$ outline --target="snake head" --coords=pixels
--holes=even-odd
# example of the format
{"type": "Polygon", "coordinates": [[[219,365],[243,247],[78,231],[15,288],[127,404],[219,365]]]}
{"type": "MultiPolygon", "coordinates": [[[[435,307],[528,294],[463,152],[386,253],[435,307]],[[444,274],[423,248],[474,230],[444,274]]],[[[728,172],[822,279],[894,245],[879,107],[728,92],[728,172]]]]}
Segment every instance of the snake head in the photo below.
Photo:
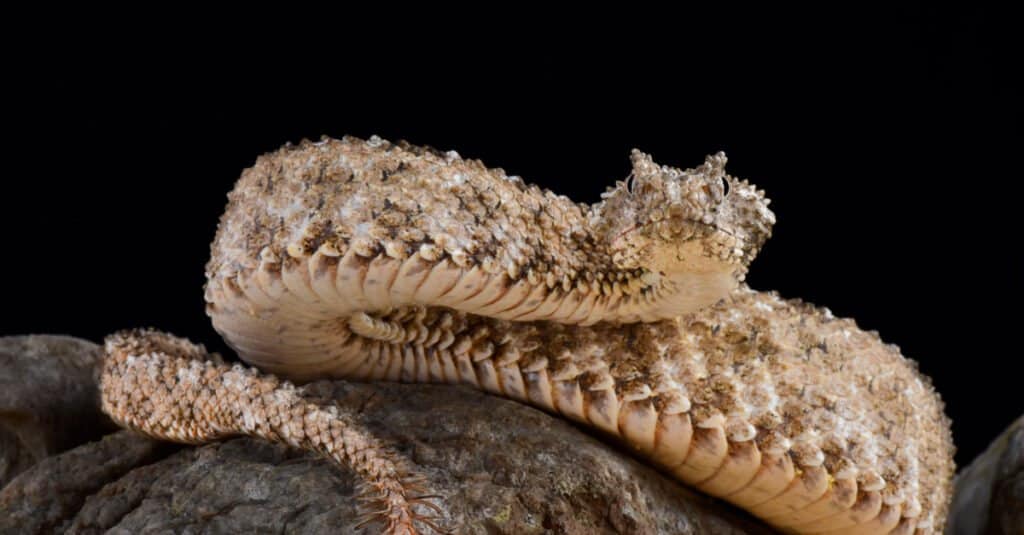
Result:
{"type": "Polygon", "coordinates": [[[775,218],[762,191],[725,173],[726,156],[722,152],[708,156],[703,164],[693,169],[683,170],[657,164],[647,155],[635,149],[632,154],[632,174],[601,195],[603,200],[592,208],[592,224],[607,247],[613,263],[619,270],[643,270],[651,278],[667,278],[695,286],[686,291],[694,292],[692,302],[679,306],[676,311],[688,311],[716,301],[742,281],[749,265],[769,235],[775,218]]]}

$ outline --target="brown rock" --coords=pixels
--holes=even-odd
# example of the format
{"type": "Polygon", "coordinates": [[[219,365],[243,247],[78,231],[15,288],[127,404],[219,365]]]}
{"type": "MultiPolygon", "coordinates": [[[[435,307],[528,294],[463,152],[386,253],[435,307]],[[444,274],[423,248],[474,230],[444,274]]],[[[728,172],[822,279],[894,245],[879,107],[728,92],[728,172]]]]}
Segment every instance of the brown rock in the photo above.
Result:
{"type": "Polygon", "coordinates": [[[987,450],[957,475],[954,495],[946,535],[1024,535],[1024,416],[1021,416],[989,446],[987,450]]]}
{"type": "Polygon", "coordinates": [[[44,458],[90,440],[95,440],[114,426],[99,412],[97,388],[93,373],[101,349],[96,344],[72,337],[47,335],[0,337],[0,487],[24,470],[44,458]]]}
{"type": "MultiPolygon", "coordinates": [[[[393,446],[427,476],[431,488],[444,496],[445,522],[461,533],[553,533],[576,534],[613,533],[758,534],[772,533],[745,515],[717,501],[698,496],[565,421],[517,403],[450,386],[334,383],[321,382],[310,386],[310,392],[357,409],[366,426],[393,446]]],[[[197,447],[167,447],[124,431],[37,464],[0,491],[0,532],[35,533],[61,531],[76,533],[202,532],[207,533],[264,532],[313,533],[350,533],[358,522],[352,475],[318,458],[277,445],[245,438],[197,447]]]]}
{"type": "Polygon", "coordinates": [[[64,533],[85,510],[100,518],[108,518],[124,507],[124,503],[149,488],[149,482],[144,477],[148,464],[159,459],[172,446],[138,436],[127,431],[123,431],[104,437],[100,442],[93,442],[41,461],[0,490],[0,533],[64,533]],[[122,478],[134,476],[137,488],[118,488],[117,483],[122,478]]]}

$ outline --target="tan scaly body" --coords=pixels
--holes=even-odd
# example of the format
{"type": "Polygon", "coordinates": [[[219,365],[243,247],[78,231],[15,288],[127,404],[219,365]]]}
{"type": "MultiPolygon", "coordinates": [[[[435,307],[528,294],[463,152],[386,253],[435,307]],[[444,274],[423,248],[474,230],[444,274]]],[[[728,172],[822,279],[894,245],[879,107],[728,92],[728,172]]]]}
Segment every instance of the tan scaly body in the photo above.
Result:
{"type": "MultiPolygon", "coordinates": [[[[236,186],[212,247],[205,298],[215,327],[247,363],[294,381],[324,378],[464,383],[541,408],[606,432],[687,485],[730,501],[783,530],[800,533],[937,533],[944,523],[953,465],[948,421],[930,384],[894,347],[823,310],[748,289],[741,283],[748,264],[769,234],[774,219],[761,192],[724,174],[724,154],[688,172],[660,166],[634,152],[634,172],[594,206],[580,205],[450,153],[348,138],[291,146],[259,159],[236,186]]],[[[154,332],[112,336],[104,378],[104,408],[122,423],[165,438],[194,442],[244,432],[316,450],[355,467],[369,483],[391,532],[412,531],[419,516],[412,509],[427,502],[412,491],[419,485],[404,465],[350,425],[342,413],[303,401],[297,390],[275,378],[207,361],[202,350],[154,332]],[[165,392],[144,402],[130,396],[133,390],[165,392]]]]}

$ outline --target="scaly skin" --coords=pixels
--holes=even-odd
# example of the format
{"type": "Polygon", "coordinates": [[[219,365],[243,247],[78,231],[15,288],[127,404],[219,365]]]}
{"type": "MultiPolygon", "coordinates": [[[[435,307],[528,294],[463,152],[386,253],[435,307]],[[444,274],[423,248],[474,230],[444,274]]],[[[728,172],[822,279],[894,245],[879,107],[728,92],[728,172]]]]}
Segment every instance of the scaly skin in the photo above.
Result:
{"type": "Polygon", "coordinates": [[[364,493],[369,510],[389,512],[383,520],[389,533],[414,533],[415,521],[436,528],[432,515],[419,515],[412,507],[417,504],[436,509],[422,489],[420,479],[407,468],[404,463],[353,422],[352,417],[339,407],[308,398],[291,384],[249,368],[225,365],[217,354],[208,355],[202,347],[160,332],[149,330],[135,330],[112,334],[106,339],[101,379],[102,408],[120,425],[138,430],[155,438],[193,444],[203,443],[233,435],[245,434],[316,452],[342,465],[352,468],[365,483],[364,493]]]}
{"type": "MultiPolygon", "coordinates": [[[[289,147],[259,159],[237,184],[212,246],[205,299],[215,327],[247,363],[296,381],[324,378],[465,383],[562,415],[606,432],[684,483],[737,504],[784,531],[799,533],[934,533],[942,530],[953,468],[949,424],[928,381],[891,346],[824,311],[745,288],[741,280],[775,220],[760,191],[725,174],[722,153],[688,172],[661,166],[635,151],[633,174],[593,206],[579,205],[451,153],[347,138],[289,147]]],[[[104,376],[105,407],[118,421],[173,440],[194,440],[245,432],[328,453],[312,436],[340,452],[349,442],[372,443],[344,420],[323,416],[333,424],[289,424],[287,413],[304,422],[320,409],[294,401],[295,394],[259,398],[282,426],[302,430],[286,436],[252,422],[252,393],[239,397],[237,380],[220,377],[229,373],[250,378],[258,392],[294,392],[274,379],[207,363],[211,379],[201,386],[203,402],[188,412],[178,396],[145,407],[125,402],[133,388],[146,392],[170,388],[153,376],[192,377],[174,344],[146,342],[157,334],[135,334],[108,341],[109,370],[104,376]],[[133,373],[143,355],[150,372],[133,373]],[[344,428],[358,438],[338,438],[344,428]],[[213,428],[193,435],[196,425],[213,428]],[[323,426],[339,430],[328,438],[323,426]]],[[[400,465],[385,449],[369,444],[361,457],[335,458],[354,467],[378,494],[390,532],[415,530],[414,493],[403,486],[409,474],[398,467],[381,471],[378,464],[400,465]]]]}

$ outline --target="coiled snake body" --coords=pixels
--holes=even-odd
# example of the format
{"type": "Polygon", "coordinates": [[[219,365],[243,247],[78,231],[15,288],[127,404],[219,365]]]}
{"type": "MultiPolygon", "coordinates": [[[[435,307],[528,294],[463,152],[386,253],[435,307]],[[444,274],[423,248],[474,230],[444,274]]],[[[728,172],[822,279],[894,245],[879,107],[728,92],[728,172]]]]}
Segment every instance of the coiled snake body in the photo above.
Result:
{"type": "MultiPolygon", "coordinates": [[[[734,503],[784,531],[799,533],[933,533],[941,531],[950,490],[952,445],[941,402],[927,381],[895,348],[822,309],[751,290],[741,283],[747,267],[769,234],[774,217],[760,191],[724,173],[725,155],[712,155],[699,168],[683,171],[655,164],[648,156],[634,151],[632,174],[591,206],[578,204],[457,155],[379,141],[348,138],[290,146],[262,158],[239,179],[219,227],[207,268],[206,307],[216,329],[248,364],[296,382],[320,378],[466,383],[564,416],[607,433],[682,482],[734,503]]],[[[110,336],[103,378],[104,409],[123,424],[167,439],[196,442],[244,432],[315,450],[351,466],[365,479],[389,533],[409,532],[436,522],[415,510],[441,508],[418,492],[429,485],[332,407],[310,404],[291,384],[247,368],[221,364],[187,342],[148,330],[110,336]]]]}

